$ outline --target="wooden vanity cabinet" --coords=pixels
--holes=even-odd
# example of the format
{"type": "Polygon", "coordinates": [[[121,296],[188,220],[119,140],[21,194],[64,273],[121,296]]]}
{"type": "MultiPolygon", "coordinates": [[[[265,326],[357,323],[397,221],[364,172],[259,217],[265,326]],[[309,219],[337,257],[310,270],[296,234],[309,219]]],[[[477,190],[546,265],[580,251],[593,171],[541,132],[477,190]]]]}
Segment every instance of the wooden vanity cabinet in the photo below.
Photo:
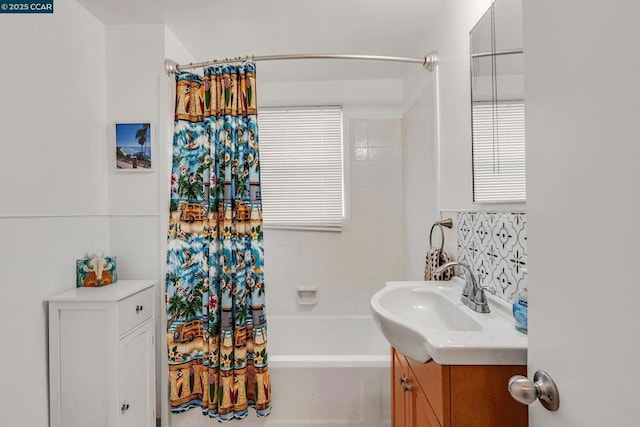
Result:
{"type": "Polygon", "coordinates": [[[441,365],[432,360],[425,363],[415,362],[392,348],[392,427],[528,427],[528,408],[512,399],[507,390],[507,382],[512,375],[526,375],[526,366],[489,366],[441,365]]]}

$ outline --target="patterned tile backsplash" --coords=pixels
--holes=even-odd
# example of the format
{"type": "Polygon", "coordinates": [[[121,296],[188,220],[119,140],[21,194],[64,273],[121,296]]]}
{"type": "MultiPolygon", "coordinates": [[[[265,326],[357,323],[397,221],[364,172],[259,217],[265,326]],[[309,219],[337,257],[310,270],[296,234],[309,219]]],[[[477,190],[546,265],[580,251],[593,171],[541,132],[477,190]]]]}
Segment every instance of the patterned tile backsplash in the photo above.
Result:
{"type": "Polygon", "coordinates": [[[526,215],[522,213],[497,213],[457,212],[457,252],[458,260],[470,266],[477,276],[481,285],[489,287],[489,292],[509,302],[513,302],[517,294],[521,289],[526,288],[526,273],[522,270],[527,268],[527,258],[526,215]]]}

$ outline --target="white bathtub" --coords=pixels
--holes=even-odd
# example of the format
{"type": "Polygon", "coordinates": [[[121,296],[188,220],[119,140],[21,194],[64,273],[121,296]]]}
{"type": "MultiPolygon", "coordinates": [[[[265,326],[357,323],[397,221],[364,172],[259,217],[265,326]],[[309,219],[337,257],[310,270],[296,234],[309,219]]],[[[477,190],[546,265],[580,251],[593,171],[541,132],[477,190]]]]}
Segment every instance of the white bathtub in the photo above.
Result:
{"type": "MultiPolygon", "coordinates": [[[[318,427],[390,427],[389,345],[377,328],[371,316],[362,315],[308,316],[274,316],[268,316],[268,333],[269,367],[272,389],[272,411],[268,417],[258,419],[251,408],[246,419],[232,421],[228,426],[249,427],[311,426],[318,427]]],[[[170,414],[171,427],[210,427],[212,420],[202,416],[198,408],[182,414],[170,414]]]]}

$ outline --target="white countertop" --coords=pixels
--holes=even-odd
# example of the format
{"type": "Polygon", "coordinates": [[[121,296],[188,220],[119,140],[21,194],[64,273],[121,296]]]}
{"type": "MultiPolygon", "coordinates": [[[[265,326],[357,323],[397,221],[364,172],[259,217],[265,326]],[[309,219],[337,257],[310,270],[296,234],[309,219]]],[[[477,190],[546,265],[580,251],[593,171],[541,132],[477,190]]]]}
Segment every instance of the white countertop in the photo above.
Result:
{"type": "Polygon", "coordinates": [[[100,287],[82,287],[70,289],[53,295],[47,298],[46,301],[119,301],[131,295],[153,286],[157,283],[155,280],[119,280],[112,284],[100,287]]]}

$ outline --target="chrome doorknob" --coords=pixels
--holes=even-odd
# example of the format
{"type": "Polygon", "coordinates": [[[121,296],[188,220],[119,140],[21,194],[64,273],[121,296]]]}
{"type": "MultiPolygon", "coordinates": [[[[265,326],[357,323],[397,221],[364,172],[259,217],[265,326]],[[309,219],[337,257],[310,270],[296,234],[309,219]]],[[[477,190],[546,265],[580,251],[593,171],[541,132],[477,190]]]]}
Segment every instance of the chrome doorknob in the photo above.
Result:
{"type": "Polygon", "coordinates": [[[559,393],[555,384],[549,375],[545,371],[539,370],[534,375],[534,381],[530,380],[526,377],[519,375],[511,377],[509,381],[508,389],[512,397],[517,401],[525,405],[529,405],[539,399],[542,405],[550,411],[557,411],[559,407],[559,393]]]}

